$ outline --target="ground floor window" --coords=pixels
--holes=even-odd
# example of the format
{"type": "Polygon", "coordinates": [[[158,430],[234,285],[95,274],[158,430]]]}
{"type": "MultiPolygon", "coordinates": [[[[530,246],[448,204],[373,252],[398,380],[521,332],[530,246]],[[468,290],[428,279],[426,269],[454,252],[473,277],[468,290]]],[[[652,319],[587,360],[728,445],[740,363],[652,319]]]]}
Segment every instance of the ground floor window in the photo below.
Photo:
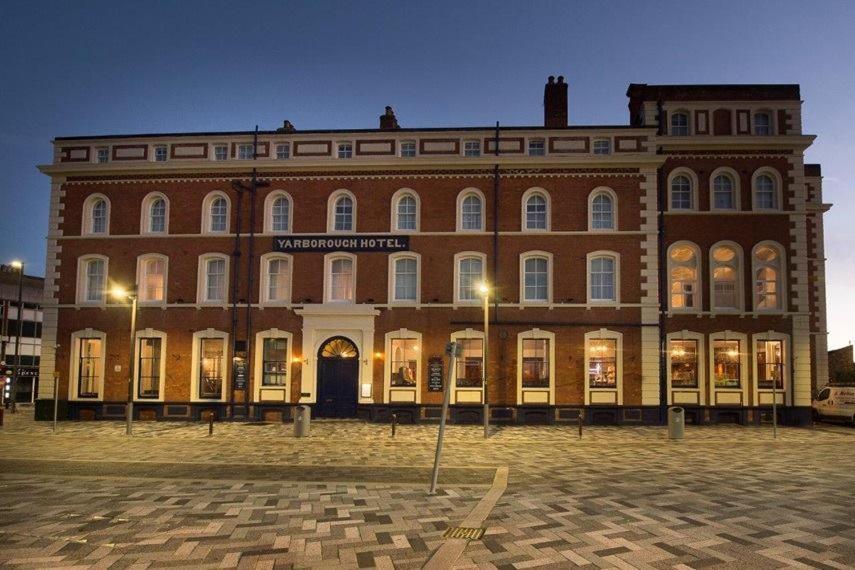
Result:
{"type": "Polygon", "coordinates": [[[457,377],[456,384],[458,388],[481,388],[483,384],[483,339],[458,339],[456,342],[462,347],[462,353],[457,362],[457,377]]]}
{"type": "Polygon", "coordinates": [[[715,384],[716,388],[740,388],[741,382],[740,340],[713,340],[713,354],[714,376],[715,384]]]}
{"type": "Polygon", "coordinates": [[[604,339],[590,339],[588,348],[589,354],[588,363],[589,361],[588,379],[590,388],[617,388],[617,340],[612,338],[604,339]]]}
{"type": "Polygon", "coordinates": [[[200,399],[220,399],[222,395],[224,372],[223,368],[224,364],[225,340],[221,338],[201,338],[200,344],[199,395],[200,399]]]}
{"type": "Polygon", "coordinates": [[[418,358],[418,341],[415,339],[391,339],[391,347],[390,372],[391,386],[396,387],[412,387],[416,385],[418,358]]]}
{"type": "Polygon", "coordinates": [[[85,398],[97,398],[100,381],[99,374],[102,355],[102,340],[99,338],[79,338],[78,365],[78,397],[85,398]]]}
{"type": "Polygon", "coordinates": [[[288,339],[284,338],[265,338],[263,342],[262,386],[285,386],[286,382],[288,367],[287,355],[288,347],[288,339]]]}
{"type": "Polygon", "coordinates": [[[549,354],[550,352],[549,339],[522,339],[522,388],[548,388],[550,384],[550,371],[549,354]]]}
{"type": "Polygon", "coordinates": [[[679,388],[698,388],[699,367],[698,352],[698,340],[670,340],[671,380],[672,387],[679,388]]]}
{"type": "Polygon", "coordinates": [[[757,381],[759,389],[773,389],[784,390],[783,375],[783,370],[784,364],[783,357],[784,353],[782,340],[759,340],[756,345],[756,353],[758,377],[757,381]]]}
{"type": "Polygon", "coordinates": [[[142,399],[155,399],[159,397],[160,377],[161,346],[162,338],[139,338],[138,377],[138,397],[142,399]]]}

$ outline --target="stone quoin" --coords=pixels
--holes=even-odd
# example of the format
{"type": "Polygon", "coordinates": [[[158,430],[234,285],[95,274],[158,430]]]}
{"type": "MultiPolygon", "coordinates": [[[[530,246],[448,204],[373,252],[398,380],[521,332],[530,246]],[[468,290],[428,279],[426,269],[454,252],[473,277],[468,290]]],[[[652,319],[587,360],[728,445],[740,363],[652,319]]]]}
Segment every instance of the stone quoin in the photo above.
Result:
{"type": "Polygon", "coordinates": [[[550,76],[544,90],[544,126],[407,128],[387,106],[378,129],[300,130],[288,121],[280,130],[57,137],[52,163],[39,167],[52,181],[39,398],[52,397],[54,371],[71,419],[120,419],[127,395],[130,310],[107,293],[112,286],[137,287],[139,306],[132,372],[136,419],[244,419],[288,421],[299,403],[310,405],[314,416],[426,422],[438,419],[446,343],[454,339],[464,346],[451,387],[452,423],[481,422],[486,366],[491,419],[495,423],[587,422],[629,424],[662,422],[666,405],[681,405],[693,423],[757,423],[769,419],[774,397],[783,423],[809,422],[812,391],[827,381],[825,278],[822,187],[820,166],[803,162],[815,136],[803,134],[799,85],[629,85],[629,123],[605,126],[574,124],[568,109],[568,83],[550,76]],[[482,283],[488,284],[489,339],[484,339],[482,283]]]}

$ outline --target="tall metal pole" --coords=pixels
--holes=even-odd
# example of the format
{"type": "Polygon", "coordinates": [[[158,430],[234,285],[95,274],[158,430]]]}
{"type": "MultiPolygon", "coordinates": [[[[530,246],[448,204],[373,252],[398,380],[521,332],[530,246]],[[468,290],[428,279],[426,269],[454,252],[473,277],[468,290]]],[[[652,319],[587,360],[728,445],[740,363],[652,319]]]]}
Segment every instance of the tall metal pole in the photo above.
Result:
{"type": "Polygon", "coordinates": [[[484,350],[483,381],[484,403],[483,409],[484,421],[484,438],[489,438],[489,406],[488,393],[489,339],[489,291],[484,294],[484,350]]]}
{"type": "Polygon", "coordinates": [[[137,311],[137,295],[135,289],[129,297],[131,301],[131,320],[129,350],[128,382],[126,413],[126,435],[132,435],[133,407],[133,387],[134,367],[135,335],[137,311]]]}
{"type": "Polygon", "coordinates": [[[456,361],[461,352],[461,347],[455,341],[447,344],[446,352],[449,356],[449,365],[447,379],[444,389],[443,400],[438,437],[431,483],[429,491],[429,495],[435,495],[438,477],[443,442],[450,397],[450,387],[456,376],[456,361]]]}
{"type": "MultiPolygon", "coordinates": [[[[58,371],[54,371],[53,375],[54,385],[54,399],[53,422],[53,431],[55,434],[57,430],[58,410],[59,383],[59,375],[58,371]]],[[[54,350],[56,351],[56,347],[54,350]]]]}
{"type": "Polygon", "coordinates": [[[20,263],[19,271],[18,290],[18,323],[15,348],[15,364],[11,388],[11,412],[16,414],[16,395],[17,385],[20,369],[20,347],[23,324],[23,317],[24,313],[22,297],[23,286],[24,264],[20,263]]]}
{"type": "MultiPolygon", "coordinates": [[[[772,408],[773,412],[773,438],[777,440],[777,378],[773,376],[773,404],[772,408]]],[[[780,366],[776,365],[777,371],[777,376],[783,378],[783,362],[780,366]]],[[[771,335],[767,333],[767,348],[768,346],[768,342],[771,336],[771,335]]]]}

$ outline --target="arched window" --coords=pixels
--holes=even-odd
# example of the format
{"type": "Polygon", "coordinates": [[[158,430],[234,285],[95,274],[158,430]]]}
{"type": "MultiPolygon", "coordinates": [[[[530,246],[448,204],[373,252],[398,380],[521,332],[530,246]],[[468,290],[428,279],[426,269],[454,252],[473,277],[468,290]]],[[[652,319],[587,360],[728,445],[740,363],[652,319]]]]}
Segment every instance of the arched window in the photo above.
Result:
{"type": "Polygon", "coordinates": [[[143,199],[142,206],[141,234],[163,234],[168,233],[169,201],[162,193],[155,192],[148,195],[143,199]]]}
{"type": "Polygon", "coordinates": [[[529,231],[548,231],[550,227],[549,203],[548,196],[545,192],[540,189],[529,189],[523,196],[523,229],[529,231]]]}
{"type": "Polygon", "coordinates": [[[398,231],[411,232],[418,231],[419,227],[419,202],[417,197],[413,192],[408,189],[402,189],[395,193],[392,199],[392,231],[398,231]]]}
{"type": "Polygon", "coordinates": [[[696,207],[695,192],[695,186],[692,179],[687,173],[679,173],[672,176],[670,183],[670,208],[673,210],[694,210],[696,207]]]}
{"type": "Polygon", "coordinates": [[[765,242],[755,246],[752,257],[754,282],[754,309],[760,311],[774,311],[783,309],[783,258],[781,246],[770,242],[765,242]]]}
{"type": "Polygon", "coordinates": [[[781,207],[780,186],[778,177],[769,169],[762,169],[754,174],[753,179],[754,210],[779,210],[781,207]]]}
{"type": "Polygon", "coordinates": [[[455,302],[468,303],[478,302],[479,298],[479,285],[484,282],[486,255],[479,252],[463,252],[455,255],[455,302]]]}
{"type": "Polygon", "coordinates": [[[700,310],[699,283],[699,257],[697,247],[693,244],[682,242],[672,245],[669,249],[668,257],[669,289],[670,309],[675,310],[700,310]]]}
{"type": "Polygon", "coordinates": [[[551,301],[551,254],[544,252],[529,252],[521,255],[521,281],[520,286],[522,303],[547,303],[551,301]]]}
{"type": "Polygon", "coordinates": [[[458,231],[481,231],[484,229],[485,221],[484,202],[483,195],[475,188],[463,190],[458,197],[458,231]]]}
{"type": "Polygon", "coordinates": [[[291,231],[292,209],[292,201],[290,195],[283,191],[274,191],[265,197],[264,210],[264,231],[270,233],[287,233],[291,231]]]}
{"type": "Polygon", "coordinates": [[[771,114],[766,111],[762,111],[754,113],[754,134],[756,135],[765,136],[772,135],[772,123],[771,114]]]}
{"type": "Polygon", "coordinates": [[[725,243],[713,245],[710,255],[712,290],[712,310],[734,310],[741,309],[741,291],[742,287],[741,270],[741,251],[736,244],[725,243]]]}
{"type": "Polygon", "coordinates": [[[331,194],[328,205],[329,209],[328,220],[328,231],[333,232],[351,232],[355,231],[356,225],[356,200],[352,193],[346,190],[339,190],[331,194]]]}
{"type": "Polygon", "coordinates": [[[617,228],[616,217],[616,207],[617,199],[615,194],[610,188],[597,188],[589,195],[589,230],[613,230],[617,228]]]}
{"type": "Polygon", "coordinates": [[[685,112],[679,111],[671,114],[670,123],[670,134],[673,136],[689,136],[689,115],[685,112]]]}
{"type": "Polygon", "coordinates": [[[619,271],[618,254],[611,252],[595,252],[588,255],[588,302],[593,303],[618,303],[619,295],[618,291],[619,287],[618,269],[619,271]]]}
{"type": "Polygon", "coordinates": [[[109,233],[110,202],[104,195],[96,194],[88,197],[84,204],[82,231],[82,235],[105,235],[109,233]]]}
{"type": "Polygon", "coordinates": [[[137,271],[138,293],[140,303],[161,303],[165,301],[166,295],[167,264],[168,260],[165,256],[157,254],[149,254],[138,257],[137,271]]]}
{"type": "Polygon", "coordinates": [[[325,258],[326,273],[327,277],[325,281],[326,294],[325,298],[327,302],[344,303],[353,303],[355,298],[356,276],[356,257],[351,254],[338,253],[336,254],[328,254],[325,258]]]}
{"type": "Polygon", "coordinates": [[[228,233],[229,229],[230,211],[230,202],[227,196],[221,192],[211,192],[205,199],[203,203],[203,212],[202,229],[203,233],[228,233]]]}
{"type": "Polygon", "coordinates": [[[165,200],[161,198],[157,198],[152,203],[150,209],[150,226],[149,230],[153,233],[160,233],[165,231],[166,221],[166,205],[165,200]]]}
{"type": "Polygon", "coordinates": [[[714,175],[713,182],[713,201],[712,208],[719,210],[729,210],[736,209],[736,195],[734,179],[731,175],[724,173],[714,175]]]}
{"type": "Polygon", "coordinates": [[[106,296],[108,269],[108,258],[100,255],[88,255],[78,259],[78,270],[77,297],[78,303],[100,304],[105,302],[106,296]]]}

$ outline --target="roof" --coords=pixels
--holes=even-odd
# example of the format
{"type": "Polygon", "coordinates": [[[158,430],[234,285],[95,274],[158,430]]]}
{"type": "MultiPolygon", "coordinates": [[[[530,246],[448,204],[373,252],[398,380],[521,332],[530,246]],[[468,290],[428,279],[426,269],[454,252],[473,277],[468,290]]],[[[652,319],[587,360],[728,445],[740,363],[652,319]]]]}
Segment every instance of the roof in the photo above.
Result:
{"type": "Polygon", "coordinates": [[[774,100],[800,100],[800,84],[698,84],[676,85],[653,85],[630,83],[626,95],[632,99],[653,100],[701,101],[733,100],[737,101],[774,100]]]}
{"type": "Polygon", "coordinates": [[[805,172],[805,176],[816,177],[821,177],[822,175],[821,168],[821,164],[805,164],[804,166],[805,172]]]}

